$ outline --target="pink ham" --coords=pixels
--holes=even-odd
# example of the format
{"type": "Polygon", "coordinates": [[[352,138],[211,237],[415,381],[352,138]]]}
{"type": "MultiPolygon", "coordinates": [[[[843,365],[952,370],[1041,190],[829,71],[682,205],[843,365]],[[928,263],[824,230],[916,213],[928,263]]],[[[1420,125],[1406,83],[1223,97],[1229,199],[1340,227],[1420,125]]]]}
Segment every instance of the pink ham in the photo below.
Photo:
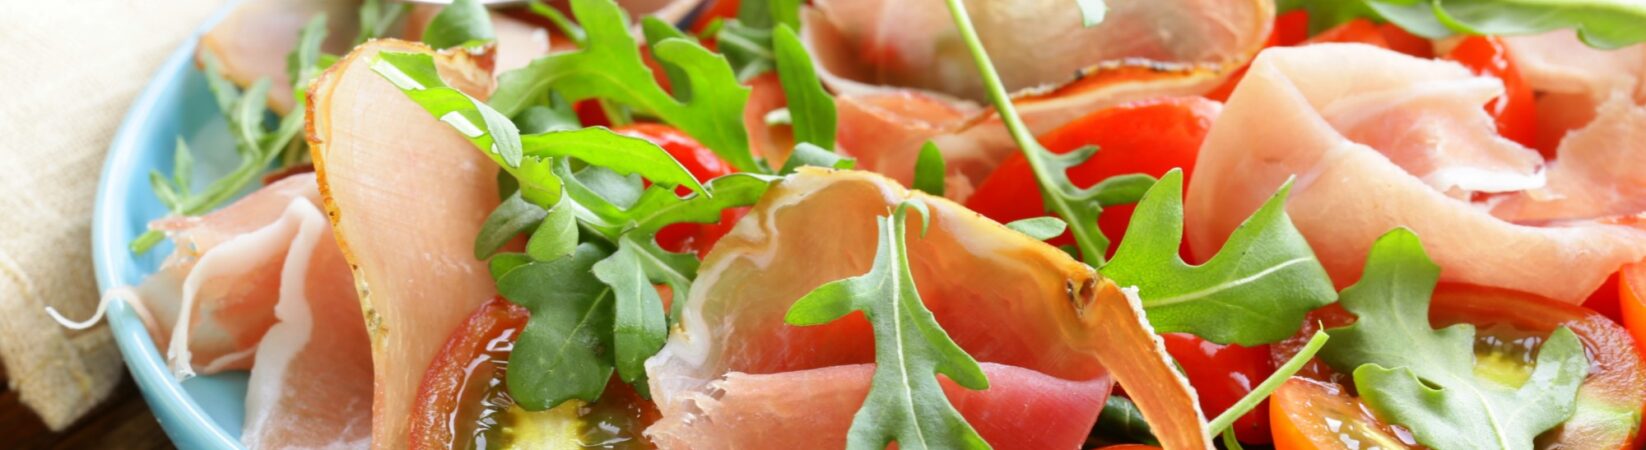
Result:
{"type": "MultiPolygon", "coordinates": [[[[350,272],[319,205],[320,195],[314,174],[304,173],[281,179],[211,214],[199,217],[162,219],[151,226],[167,232],[178,247],[164,266],[137,289],[134,301],[157,344],[167,349],[168,361],[178,376],[250,369],[242,442],[250,449],[279,448],[352,448],[364,446],[370,437],[371,363],[368,343],[350,272]]],[[[121,298],[124,291],[116,290],[110,298],[121,298]]]]}
{"type": "MultiPolygon", "coordinates": [[[[1119,103],[1163,96],[1199,95],[1213,89],[1261,48],[1271,26],[1274,5],[1263,1],[1214,1],[1194,0],[1109,2],[1108,20],[1093,28],[1081,28],[1078,13],[1061,0],[1014,2],[975,0],[966,2],[981,37],[1026,123],[1035,134],[1047,132],[1087,113],[1119,103]]],[[[978,106],[985,100],[975,67],[941,1],[883,2],[864,0],[820,0],[804,13],[804,41],[814,56],[824,81],[839,95],[841,149],[859,159],[859,168],[885,174],[908,185],[922,142],[935,141],[946,157],[950,198],[963,200],[1004,158],[1017,150],[991,109],[978,106]],[[925,105],[933,102],[947,104],[942,109],[925,105]],[[848,116],[850,109],[868,113],[848,116]]]]}
{"type": "Polygon", "coordinates": [[[909,237],[909,255],[920,294],[940,324],[957,343],[985,365],[992,388],[978,392],[949,388],[950,398],[996,448],[1074,448],[1081,444],[1107,394],[1110,375],[1127,387],[1167,448],[1207,448],[1204,420],[1187,385],[1171,367],[1132,297],[1057,249],[988,220],[952,202],[903,189],[889,179],[866,172],[844,172],[807,168],[775,185],[705,259],[675,329],[663,350],[646,364],[652,393],[664,418],[646,432],[664,448],[839,448],[849,423],[867,391],[874,358],[873,335],[859,314],[823,326],[795,327],[784,324],[783,316],[794,301],[822,283],[867,272],[875,250],[875,218],[906,197],[927,201],[932,214],[929,234],[909,237]]]}
{"type": "MultiPolygon", "coordinates": [[[[308,136],[326,206],[342,250],[352,267],[370,341],[374,375],[372,410],[372,447],[395,450],[406,447],[410,409],[425,370],[446,339],[478,305],[497,294],[484,262],[473,257],[472,244],[484,219],[499,203],[496,181],[497,166],[456,131],[430,115],[369,67],[381,51],[433,53],[425,45],[395,40],[376,40],[356,48],[320,76],[310,88],[308,136]]],[[[492,77],[463,52],[436,53],[435,61],[447,83],[483,99],[492,89],[492,77]]]]}
{"type": "Polygon", "coordinates": [[[279,296],[283,265],[298,224],[285,213],[292,203],[318,204],[319,198],[313,175],[298,175],[277,182],[206,216],[169,218],[156,221],[150,227],[166,232],[177,246],[162,268],[138,287],[138,296],[148,317],[149,329],[157,345],[165,351],[169,366],[180,377],[251,368],[256,347],[267,330],[277,321],[273,310],[279,296]]]}
{"type": "MultiPolygon", "coordinates": [[[[248,386],[242,442],[249,449],[321,449],[364,448],[371,438],[372,371],[370,348],[350,272],[321,209],[306,198],[292,201],[281,218],[295,223],[295,233],[291,238],[289,250],[279,271],[279,299],[271,311],[279,321],[269,328],[257,346],[248,386]]],[[[317,195],[312,175],[298,177],[317,195]]]]}
{"type": "Polygon", "coordinates": [[[211,52],[221,63],[227,79],[242,87],[249,86],[261,77],[271,80],[267,106],[283,115],[291,109],[295,101],[287,69],[287,56],[296,45],[301,29],[317,14],[325,14],[329,31],[321,47],[324,51],[335,54],[348,51],[358,31],[358,2],[333,0],[262,0],[244,2],[201,37],[199,52],[211,52]]]}
{"type": "Polygon", "coordinates": [[[1537,147],[1541,149],[1556,149],[1569,132],[1579,129],[1594,119],[1600,106],[1616,94],[1633,96],[1636,104],[1646,101],[1646,44],[1611,50],[1599,50],[1582,43],[1572,31],[1563,30],[1528,36],[1502,37],[1526,83],[1537,93],[1538,138],[1537,147]]]}
{"type": "MultiPolygon", "coordinates": [[[[1501,90],[1494,79],[1478,78],[1456,64],[1409,57],[1373,47],[1348,44],[1323,44],[1305,47],[1269,49],[1259,56],[1234,92],[1202,148],[1187,201],[1188,233],[1191,248],[1220,248],[1225,237],[1289,177],[1297,178],[1287,210],[1336,282],[1347,285],[1359,274],[1368,248],[1377,236],[1397,226],[1410,227],[1423,237],[1430,254],[1442,268],[1443,281],[1512,289],[1575,303],[1582,300],[1622,265],[1646,257],[1646,229],[1584,221],[1544,227],[1508,222],[1456,192],[1511,191],[1503,196],[1529,195],[1526,177],[1543,175],[1527,169],[1527,151],[1481,130],[1492,126],[1480,106],[1501,90]],[[1362,101],[1377,97],[1421,100],[1404,102],[1362,101]],[[1416,132],[1422,139],[1402,139],[1416,132]]],[[[1559,163],[1547,175],[1553,188],[1562,177],[1559,163]]]]}

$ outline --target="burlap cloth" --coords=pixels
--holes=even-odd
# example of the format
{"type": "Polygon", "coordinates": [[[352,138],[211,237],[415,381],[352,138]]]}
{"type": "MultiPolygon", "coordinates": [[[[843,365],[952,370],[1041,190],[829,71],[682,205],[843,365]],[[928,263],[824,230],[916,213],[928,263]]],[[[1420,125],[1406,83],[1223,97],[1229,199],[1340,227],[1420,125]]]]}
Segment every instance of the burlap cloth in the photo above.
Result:
{"type": "Polygon", "coordinates": [[[0,358],[8,371],[9,387],[53,429],[65,428],[111,393],[124,370],[106,324],[79,333],[57,326],[43,310],[51,305],[71,317],[88,317],[100,296],[93,274],[90,234],[94,192],[109,142],[131,103],[164,58],[226,1],[222,0],[98,0],[44,1],[0,0],[0,358]]]}

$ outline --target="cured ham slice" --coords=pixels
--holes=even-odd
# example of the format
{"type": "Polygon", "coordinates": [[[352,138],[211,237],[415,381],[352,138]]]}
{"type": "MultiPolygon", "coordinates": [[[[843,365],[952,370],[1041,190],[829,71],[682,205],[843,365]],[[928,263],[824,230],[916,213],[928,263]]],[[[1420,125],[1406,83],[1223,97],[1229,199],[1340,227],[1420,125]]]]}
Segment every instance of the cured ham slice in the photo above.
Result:
{"type": "Polygon", "coordinates": [[[1496,216],[1519,223],[1542,224],[1578,221],[1618,219],[1646,214],[1646,169],[1646,124],[1646,108],[1631,101],[1619,93],[1601,106],[1587,125],[1567,135],[1562,141],[1548,175],[1549,183],[1545,188],[1512,196],[1497,204],[1491,211],[1496,216]]]}
{"type": "MultiPolygon", "coordinates": [[[[370,437],[371,365],[368,341],[349,270],[319,205],[321,198],[314,174],[304,173],[283,178],[211,214],[199,217],[162,219],[151,226],[165,231],[178,246],[163,267],[136,290],[134,301],[156,343],[167,349],[168,362],[179,377],[250,368],[242,443],[248,448],[362,448],[370,437]]],[[[109,298],[122,298],[131,291],[116,290],[109,298]]]]}
{"type": "Polygon", "coordinates": [[[1563,30],[1529,36],[1511,36],[1502,38],[1520,70],[1522,78],[1537,92],[1538,139],[1537,146],[1541,149],[1557,149],[1568,133],[1583,127],[1593,121],[1600,107],[1615,95],[1633,96],[1636,104],[1646,101],[1646,44],[1611,50],[1599,50],[1582,43],[1573,31],[1563,30]]]}
{"type": "MultiPolygon", "coordinates": [[[[363,448],[369,443],[371,428],[372,374],[369,343],[347,263],[319,206],[306,197],[291,202],[281,218],[296,225],[288,252],[280,268],[279,299],[272,311],[279,321],[270,327],[258,345],[248,385],[242,443],[249,449],[292,449],[363,448]]],[[[313,176],[303,176],[301,181],[317,195],[313,176]]]]}
{"type": "MultiPolygon", "coordinates": [[[[1491,97],[1464,93],[1480,79],[1452,63],[1413,58],[1367,45],[1321,44],[1307,47],[1269,49],[1258,57],[1230,98],[1202,147],[1187,201],[1187,231],[1191,248],[1220,248],[1223,239],[1289,177],[1298,177],[1287,206],[1292,218],[1334,280],[1345,286],[1359,274],[1369,246],[1379,235],[1395,227],[1407,226],[1423,237],[1430,254],[1443,269],[1441,280],[1528,292],[1568,302],[1580,302],[1621,265],[1646,257],[1646,229],[1581,221],[1551,228],[1516,224],[1490,214],[1486,206],[1441,191],[1449,184],[1433,183],[1433,174],[1448,171],[1471,183],[1506,186],[1519,174],[1520,159],[1505,140],[1470,129],[1491,126],[1480,105],[1491,97]],[[1368,95],[1425,99],[1391,108],[1356,101],[1368,95]],[[1419,120],[1346,120],[1367,113],[1392,117],[1426,117],[1419,120]],[[1409,141],[1389,137],[1428,132],[1431,138],[1409,141]],[[1423,122],[1448,123],[1450,130],[1434,130],[1423,122]],[[1444,85],[1454,93],[1429,94],[1444,85]]],[[[1551,184],[1564,176],[1551,172],[1551,184]]]]}
{"type": "Polygon", "coordinates": [[[929,233],[908,239],[908,252],[917,286],[934,316],[956,342],[984,365],[992,386],[985,391],[947,390],[952,401],[996,448],[1074,448],[1082,442],[1106,396],[1110,374],[1131,392],[1160,440],[1170,448],[1207,448],[1204,421],[1189,387],[1167,361],[1160,344],[1144,321],[1135,298],[1057,249],[1006,228],[948,201],[905,190],[887,178],[869,173],[806,168],[779,183],[707,254],[675,330],[661,352],[646,363],[652,395],[664,417],[646,433],[664,448],[838,448],[869,386],[874,358],[873,334],[859,314],[823,326],[792,327],[782,319],[794,301],[823,283],[867,272],[873,259],[876,235],[874,218],[906,198],[923,199],[931,208],[929,233]]]}
{"type": "MultiPolygon", "coordinates": [[[[397,450],[406,446],[410,409],[423,373],[445,340],[477,306],[497,294],[484,262],[473,258],[472,243],[485,217],[500,203],[495,180],[498,168],[456,131],[434,118],[369,68],[381,51],[433,53],[424,45],[394,40],[377,40],[356,48],[320,76],[310,88],[309,139],[327,211],[332,220],[338,242],[352,268],[371,343],[374,378],[372,447],[397,450]]],[[[442,77],[450,84],[480,99],[489,95],[493,78],[463,52],[435,54],[442,77]]]]}
{"type": "MultiPolygon", "coordinates": [[[[1273,22],[1273,4],[1261,1],[1111,1],[1107,20],[1094,28],[1082,28],[1078,14],[1063,1],[1014,2],[974,0],[967,2],[980,35],[1026,123],[1034,134],[1044,133],[1105,106],[1157,97],[1199,95],[1215,88],[1261,48],[1273,22]]],[[[908,185],[913,179],[913,166],[922,143],[931,139],[943,151],[949,172],[949,198],[963,200],[1015,147],[993,111],[976,105],[984,99],[980,78],[941,1],[884,2],[864,0],[817,1],[804,15],[804,39],[827,86],[839,93],[841,149],[859,159],[859,168],[886,174],[908,185]]]]}
{"type": "Polygon", "coordinates": [[[348,51],[357,33],[359,3],[354,1],[320,0],[262,0],[243,2],[200,38],[200,52],[210,52],[221,62],[225,77],[241,87],[249,86],[260,78],[269,78],[272,82],[268,95],[268,107],[283,115],[291,109],[295,101],[287,69],[287,56],[296,46],[300,31],[316,14],[325,14],[329,31],[321,48],[328,53],[339,54],[348,51]]]}
{"type": "Polygon", "coordinates": [[[137,288],[137,297],[144,308],[148,328],[157,346],[164,350],[173,373],[181,378],[200,373],[210,374],[228,370],[244,370],[252,367],[254,351],[265,333],[276,321],[274,306],[279,299],[283,265],[297,229],[297,222],[285,212],[295,202],[318,204],[319,198],[313,175],[299,175],[276,182],[220,210],[198,217],[177,217],[158,220],[150,227],[166,232],[177,247],[160,269],[137,288]]]}

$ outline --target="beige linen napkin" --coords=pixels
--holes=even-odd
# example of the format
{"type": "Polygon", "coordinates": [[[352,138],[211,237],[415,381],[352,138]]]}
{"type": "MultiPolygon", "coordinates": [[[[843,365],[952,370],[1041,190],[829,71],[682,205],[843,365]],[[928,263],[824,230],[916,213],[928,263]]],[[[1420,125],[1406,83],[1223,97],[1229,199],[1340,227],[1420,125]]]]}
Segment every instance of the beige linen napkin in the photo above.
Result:
{"type": "Polygon", "coordinates": [[[105,398],[118,381],[123,369],[106,324],[79,333],[58,326],[43,310],[49,305],[76,319],[91,316],[99,297],[91,262],[90,227],[95,188],[109,142],[134,98],[165,57],[226,1],[222,0],[126,0],[36,1],[9,0],[0,2],[0,154],[0,357],[9,373],[10,387],[54,430],[63,429],[105,398]]]}

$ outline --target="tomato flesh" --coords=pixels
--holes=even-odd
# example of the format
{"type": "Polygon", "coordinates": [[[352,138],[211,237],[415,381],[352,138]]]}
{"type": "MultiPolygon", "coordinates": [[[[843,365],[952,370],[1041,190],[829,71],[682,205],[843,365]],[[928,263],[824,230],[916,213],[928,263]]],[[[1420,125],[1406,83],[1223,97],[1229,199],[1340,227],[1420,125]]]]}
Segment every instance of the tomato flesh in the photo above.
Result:
{"type": "MultiPolygon", "coordinates": [[[[1486,110],[1494,117],[1500,135],[1528,147],[1535,147],[1537,143],[1537,123],[1535,99],[1529,86],[1523,81],[1512,54],[1499,37],[1474,36],[1466,38],[1447,55],[1446,59],[1454,60],[1469,68],[1477,74],[1491,76],[1502,80],[1505,88],[1504,95],[1494,99],[1486,105],[1486,110]]],[[[1544,152],[1546,158],[1553,158],[1552,148],[1544,152]]]]}
{"type": "Polygon", "coordinates": [[[1269,411],[1273,434],[1273,443],[1276,450],[1357,449],[1375,448],[1386,449],[1398,449],[1416,447],[1415,441],[1406,431],[1380,423],[1361,401],[1347,393],[1339,385],[1293,376],[1270,396],[1273,406],[1269,411]]]}
{"type": "MultiPolygon", "coordinates": [[[[1201,97],[1185,97],[1147,100],[1119,105],[1094,112],[1040,137],[1040,142],[1053,153],[1066,153],[1089,144],[1101,148],[1089,161],[1068,170],[1069,179],[1077,186],[1088,187],[1111,176],[1138,173],[1159,177],[1173,168],[1184,168],[1186,183],[1192,182],[1192,171],[1199,147],[1214,120],[1221,111],[1221,104],[1201,97]]],[[[966,202],[967,207],[1001,223],[1047,215],[1037,182],[1028,163],[1020,153],[1006,159],[978,188],[966,202]]],[[[1099,228],[1115,243],[1123,236],[1133,209],[1130,205],[1105,208],[1099,219],[1099,228]]],[[[1072,244],[1072,237],[1067,233],[1050,241],[1055,244],[1072,244]]]]}
{"type": "MultiPolygon", "coordinates": [[[[1267,345],[1252,347],[1216,344],[1189,334],[1168,333],[1162,335],[1167,351],[1176,360],[1198,395],[1202,409],[1208,417],[1219,415],[1251,392],[1253,388],[1273,373],[1275,367],[1270,364],[1270,350],[1267,345]]],[[[1233,427],[1240,442],[1261,444],[1269,442],[1268,405],[1266,401],[1235,422],[1233,427]]]]}
{"type": "MultiPolygon", "coordinates": [[[[1466,322],[1476,326],[1476,377],[1508,386],[1517,386],[1524,382],[1532,367],[1536,350],[1551,331],[1562,326],[1571,329],[1583,343],[1590,362],[1590,373],[1578,390],[1577,413],[1562,426],[1540,435],[1536,448],[1630,449],[1639,434],[1641,412],[1646,406],[1646,368],[1627,331],[1602,315],[1582,307],[1506,290],[1442,283],[1436,290],[1430,311],[1430,321],[1436,328],[1466,322]]],[[[1323,322],[1328,329],[1353,322],[1354,317],[1335,304],[1311,314],[1308,322],[1323,322]]],[[[1312,364],[1303,373],[1316,380],[1328,380],[1342,386],[1352,386],[1351,381],[1321,364],[1312,364]]],[[[1276,359],[1283,359],[1296,352],[1304,337],[1300,335],[1274,346],[1276,359]]],[[[1277,442],[1281,439],[1281,425],[1272,420],[1280,414],[1272,412],[1271,419],[1277,442]]],[[[1330,436],[1312,435],[1317,443],[1330,442],[1330,436]]],[[[1288,406],[1272,398],[1272,408],[1284,409],[1288,406]]],[[[1317,447],[1290,447],[1295,448],[1339,448],[1331,445],[1321,444],[1317,447]]]]}
{"type": "Polygon", "coordinates": [[[1632,337],[1638,353],[1646,357],[1646,263],[1638,263],[1624,268],[1620,273],[1619,291],[1622,320],[1632,337]]]}
{"type": "Polygon", "coordinates": [[[508,394],[505,379],[507,364],[514,343],[530,315],[525,309],[499,297],[481,305],[447,341],[426,372],[415,401],[410,435],[411,449],[475,449],[543,446],[554,448],[642,449],[652,447],[640,432],[660,416],[654,406],[641,398],[628,386],[614,379],[598,402],[589,405],[575,400],[546,411],[528,412],[517,406],[508,394]]]}
{"type": "MultiPolygon", "coordinates": [[[[685,133],[666,125],[651,123],[638,123],[616,129],[617,133],[646,140],[663,148],[701,183],[714,178],[736,172],[729,164],[685,133]]],[[[675,252],[693,251],[700,259],[747,212],[747,208],[733,208],[723,211],[720,222],[708,224],[685,223],[669,225],[658,231],[657,242],[663,249],[675,252]]],[[[688,188],[681,186],[675,189],[676,194],[683,196],[692,194],[688,188]]]]}

